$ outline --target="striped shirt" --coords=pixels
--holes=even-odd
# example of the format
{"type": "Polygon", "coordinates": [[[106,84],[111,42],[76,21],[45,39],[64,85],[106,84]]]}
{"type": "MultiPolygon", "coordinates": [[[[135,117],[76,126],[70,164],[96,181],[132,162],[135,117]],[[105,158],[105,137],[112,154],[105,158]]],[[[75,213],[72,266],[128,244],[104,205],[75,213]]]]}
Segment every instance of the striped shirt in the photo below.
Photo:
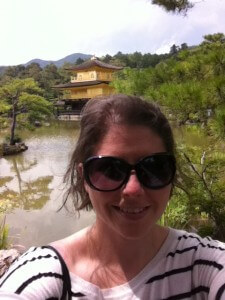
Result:
{"type": "Polygon", "coordinates": [[[27,299],[31,300],[58,299],[69,299],[65,295],[65,289],[70,289],[69,294],[72,299],[100,299],[117,300],[122,299],[127,300],[142,299],[160,300],[193,299],[200,300],[204,299],[217,300],[221,299],[225,300],[225,244],[208,238],[201,238],[195,234],[180,230],[170,229],[168,237],[154,258],[145,266],[143,270],[130,281],[122,285],[107,289],[100,290],[96,285],[86,281],[72,273],[67,273],[70,280],[69,285],[65,286],[67,268],[60,255],[50,247],[32,247],[17,260],[0,280],[0,298],[5,299],[27,299]]]}

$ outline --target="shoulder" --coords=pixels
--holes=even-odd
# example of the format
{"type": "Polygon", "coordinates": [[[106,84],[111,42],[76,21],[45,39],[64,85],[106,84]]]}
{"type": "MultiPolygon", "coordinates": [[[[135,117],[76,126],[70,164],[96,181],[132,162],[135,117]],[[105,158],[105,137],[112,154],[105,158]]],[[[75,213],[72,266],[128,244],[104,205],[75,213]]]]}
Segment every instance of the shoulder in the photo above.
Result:
{"type": "Polygon", "coordinates": [[[32,247],[22,255],[12,264],[7,272],[1,277],[0,282],[0,288],[1,292],[6,292],[27,297],[27,299],[46,299],[53,296],[58,297],[62,294],[62,269],[60,261],[58,256],[53,249],[46,246],[41,247],[32,247]]]}
{"type": "Polygon", "coordinates": [[[209,299],[225,299],[225,243],[207,237],[203,238],[194,233],[189,233],[185,231],[176,230],[172,229],[171,247],[167,255],[167,259],[180,273],[185,272],[186,274],[190,274],[194,285],[203,287],[208,291],[209,299]]]}
{"type": "Polygon", "coordinates": [[[77,262],[78,261],[80,262],[85,255],[87,250],[87,236],[89,235],[90,227],[87,227],[63,239],[54,242],[50,244],[53,247],[59,252],[65,262],[67,266],[70,271],[73,270],[74,266],[77,262]]]}
{"type": "Polygon", "coordinates": [[[212,239],[208,237],[203,238],[198,235],[194,233],[190,233],[182,230],[171,229],[170,236],[170,244],[171,246],[167,256],[178,262],[181,261],[183,262],[186,261],[190,263],[194,263],[196,265],[212,265],[219,270],[222,267],[218,265],[220,264],[225,265],[225,243],[212,239]]]}
{"type": "Polygon", "coordinates": [[[209,237],[207,237],[203,238],[198,235],[194,233],[190,233],[186,231],[180,230],[171,229],[172,231],[171,238],[173,246],[172,247],[173,250],[169,253],[168,252],[168,256],[173,256],[186,253],[187,254],[191,254],[191,255],[194,259],[199,258],[214,258],[221,259],[225,258],[225,243],[215,240],[214,240],[209,237]]]}

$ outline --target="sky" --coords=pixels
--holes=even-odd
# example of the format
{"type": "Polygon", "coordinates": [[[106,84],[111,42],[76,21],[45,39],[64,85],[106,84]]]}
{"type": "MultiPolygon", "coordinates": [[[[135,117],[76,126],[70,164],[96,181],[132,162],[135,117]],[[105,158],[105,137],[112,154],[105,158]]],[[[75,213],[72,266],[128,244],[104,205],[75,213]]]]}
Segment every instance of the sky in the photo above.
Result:
{"type": "Polygon", "coordinates": [[[73,53],[81,53],[102,56],[107,54],[114,55],[119,51],[123,53],[132,53],[136,51],[144,53],[167,53],[173,44],[180,45],[185,42],[189,45],[197,45],[202,41],[204,35],[220,32],[225,33],[225,0],[193,0],[196,4],[188,13],[186,17],[169,13],[156,5],[152,5],[150,0],[0,0],[0,66],[16,65],[25,63],[36,58],[47,60],[57,60],[73,53]]]}

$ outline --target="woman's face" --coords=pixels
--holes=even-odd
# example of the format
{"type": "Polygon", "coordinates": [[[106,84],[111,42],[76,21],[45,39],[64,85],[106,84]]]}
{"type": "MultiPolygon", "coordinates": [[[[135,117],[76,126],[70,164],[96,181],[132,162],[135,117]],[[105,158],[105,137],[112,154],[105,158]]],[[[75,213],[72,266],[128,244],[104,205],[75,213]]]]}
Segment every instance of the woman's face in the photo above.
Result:
{"type": "MultiPolygon", "coordinates": [[[[99,230],[105,231],[109,234],[116,234],[125,238],[134,239],[143,237],[150,233],[165,210],[170,194],[171,188],[171,184],[158,190],[153,190],[142,186],[136,176],[135,172],[132,172],[126,185],[115,191],[109,192],[103,192],[92,189],[85,181],[85,188],[88,194],[96,214],[96,225],[99,230]]],[[[134,164],[144,157],[161,152],[166,152],[163,142],[159,136],[145,126],[128,126],[112,125],[103,139],[96,148],[94,155],[115,156],[123,159],[130,164],[134,164]]]]}

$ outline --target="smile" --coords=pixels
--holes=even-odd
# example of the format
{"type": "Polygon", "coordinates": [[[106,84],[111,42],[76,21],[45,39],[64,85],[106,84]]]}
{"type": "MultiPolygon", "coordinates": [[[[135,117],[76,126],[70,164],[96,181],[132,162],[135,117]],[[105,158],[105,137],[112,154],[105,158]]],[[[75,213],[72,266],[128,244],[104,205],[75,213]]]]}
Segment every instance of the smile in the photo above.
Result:
{"type": "Polygon", "coordinates": [[[147,209],[148,209],[148,206],[140,208],[132,208],[120,207],[114,206],[116,209],[124,213],[129,214],[137,214],[141,213],[147,209]]]}

